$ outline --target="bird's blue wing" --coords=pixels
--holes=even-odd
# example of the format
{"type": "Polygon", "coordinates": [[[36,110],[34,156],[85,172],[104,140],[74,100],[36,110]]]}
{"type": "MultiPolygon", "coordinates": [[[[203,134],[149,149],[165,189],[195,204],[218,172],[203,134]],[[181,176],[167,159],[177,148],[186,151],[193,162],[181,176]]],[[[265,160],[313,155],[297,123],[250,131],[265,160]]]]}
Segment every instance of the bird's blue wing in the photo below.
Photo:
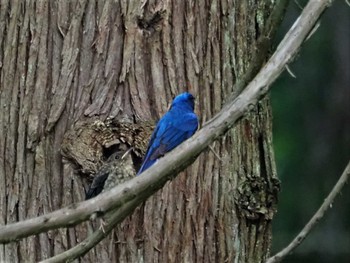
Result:
{"type": "Polygon", "coordinates": [[[152,134],[147,150],[142,164],[141,167],[138,172],[137,175],[141,173],[149,167],[156,161],[154,160],[148,160],[151,158],[149,158],[153,152],[155,147],[154,148],[155,143],[155,139],[157,136],[159,130],[160,124],[162,120],[160,120],[157,125],[155,129],[152,134]]]}
{"type": "Polygon", "coordinates": [[[165,153],[170,151],[194,134],[198,127],[198,120],[196,115],[192,113],[188,113],[183,115],[179,119],[174,121],[164,129],[162,133],[156,138],[160,141],[156,145],[157,147],[151,155],[150,159],[156,159],[164,155],[165,153]]]}
{"type": "Polygon", "coordinates": [[[194,134],[198,127],[198,121],[197,117],[194,113],[178,114],[168,113],[161,119],[157,126],[157,127],[152,136],[150,142],[143,164],[140,169],[138,173],[139,174],[154,164],[157,159],[161,157],[166,153],[170,151],[194,134]]]}

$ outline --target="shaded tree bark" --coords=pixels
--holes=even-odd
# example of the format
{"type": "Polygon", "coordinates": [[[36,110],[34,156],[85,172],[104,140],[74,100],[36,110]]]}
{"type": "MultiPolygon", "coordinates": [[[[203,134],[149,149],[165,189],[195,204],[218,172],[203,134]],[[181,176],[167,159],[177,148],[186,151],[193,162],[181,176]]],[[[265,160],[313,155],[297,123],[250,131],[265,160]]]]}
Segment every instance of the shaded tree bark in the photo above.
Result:
{"type": "MultiPolygon", "coordinates": [[[[93,1],[82,0],[74,2],[52,1],[3,2],[0,15],[0,81],[1,85],[0,104],[2,111],[0,117],[0,182],[1,224],[6,224],[45,213],[84,199],[83,180],[69,162],[63,162],[60,150],[64,134],[79,120],[94,118],[104,119],[108,116],[139,121],[158,119],[165,111],[173,96],[187,89],[197,97],[196,109],[202,123],[211,118],[222,106],[226,98],[237,91],[232,90],[233,84],[243,76],[257,48],[257,41],[273,8],[273,4],[265,1],[204,1],[93,1]]],[[[278,188],[271,141],[271,115],[268,97],[260,102],[239,125],[213,146],[221,159],[216,158],[212,152],[204,152],[193,165],[146,202],[109,237],[83,258],[84,262],[167,262],[223,262],[227,261],[260,262],[267,258],[271,240],[271,222],[275,209],[278,188]]],[[[77,227],[53,231],[0,247],[0,261],[37,261],[62,252],[84,239],[91,229],[91,222],[77,227]]],[[[266,48],[260,54],[262,60],[268,56],[266,48]]]]}

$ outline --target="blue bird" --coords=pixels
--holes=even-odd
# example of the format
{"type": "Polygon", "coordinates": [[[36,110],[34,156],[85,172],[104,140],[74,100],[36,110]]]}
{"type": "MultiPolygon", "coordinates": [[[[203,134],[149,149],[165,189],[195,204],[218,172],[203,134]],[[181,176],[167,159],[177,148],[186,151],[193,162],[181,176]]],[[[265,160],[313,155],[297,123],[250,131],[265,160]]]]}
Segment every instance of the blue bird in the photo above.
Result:
{"type": "Polygon", "coordinates": [[[197,116],[194,112],[194,99],[193,95],[187,92],[184,92],[175,97],[169,110],[159,121],[151,137],[142,166],[138,172],[138,175],[150,167],[161,157],[166,153],[170,151],[194,134],[198,127],[198,120],[197,116]]]}

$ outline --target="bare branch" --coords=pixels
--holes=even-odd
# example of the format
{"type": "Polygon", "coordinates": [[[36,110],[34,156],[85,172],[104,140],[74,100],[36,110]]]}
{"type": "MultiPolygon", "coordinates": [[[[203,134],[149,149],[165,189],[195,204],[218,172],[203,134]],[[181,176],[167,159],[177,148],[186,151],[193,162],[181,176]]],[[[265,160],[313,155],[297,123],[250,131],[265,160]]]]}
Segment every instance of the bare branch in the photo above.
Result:
{"type": "Polygon", "coordinates": [[[275,255],[269,258],[265,263],[276,263],[281,261],[285,257],[289,254],[298,246],[299,246],[306,237],[310,232],[315,225],[321,220],[328,209],[332,207],[332,204],[337,195],[338,195],[350,176],[350,160],[343,173],[319,209],[301,231],[293,240],[289,245],[275,255]]]}
{"type": "Polygon", "coordinates": [[[285,66],[295,55],[308,34],[324,10],[333,2],[329,0],[321,0],[319,1],[310,1],[304,9],[300,16],[286,35],[271,58],[237,98],[227,103],[219,113],[206,123],[207,124],[191,138],[159,160],[156,164],[135,178],[104,193],[93,199],[69,206],[51,213],[31,219],[0,227],[0,243],[7,243],[28,236],[44,232],[51,229],[55,229],[66,226],[72,226],[88,219],[90,215],[96,212],[103,214],[114,209],[118,210],[126,204],[131,203],[140,204],[164,185],[167,181],[194,161],[196,157],[214,141],[220,137],[238,121],[243,115],[256,104],[258,100],[268,92],[270,86],[281,73],[284,70],[285,66]]]}
{"type": "Polygon", "coordinates": [[[121,222],[140,204],[136,200],[132,200],[115,211],[113,211],[106,215],[106,226],[102,229],[98,229],[84,240],[74,247],[62,253],[47,259],[40,262],[42,263],[48,263],[69,262],[73,260],[86,254],[89,250],[97,245],[101,241],[121,222]]]}
{"type": "Polygon", "coordinates": [[[346,4],[350,7],[350,1],[349,0],[345,0],[346,4]]]}

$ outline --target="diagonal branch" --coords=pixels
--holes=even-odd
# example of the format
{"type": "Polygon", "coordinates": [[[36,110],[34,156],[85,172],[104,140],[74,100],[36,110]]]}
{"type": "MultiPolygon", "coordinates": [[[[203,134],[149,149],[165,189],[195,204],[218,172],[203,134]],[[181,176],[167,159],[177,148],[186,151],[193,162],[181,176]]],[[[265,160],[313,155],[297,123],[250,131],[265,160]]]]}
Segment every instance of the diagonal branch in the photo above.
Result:
{"type": "Polygon", "coordinates": [[[289,245],[275,255],[269,258],[265,263],[275,263],[279,262],[283,259],[289,254],[298,246],[302,243],[302,242],[307,236],[315,225],[322,219],[324,215],[331,206],[337,196],[347,181],[350,175],[350,160],[343,173],[319,209],[301,231],[293,240],[289,245]]]}
{"type": "Polygon", "coordinates": [[[84,255],[91,249],[94,247],[101,241],[121,222],[129,215],[130,215],[139,204],[140,203],[133,200],[121,206],[117,211],[113,211],[107,215],[106,224],[103,229],[98,229],[77,245],[64,252],[50,258],[44,260],[39,263],[53,263],[66,262],[70,262],[84,255]]]}
{"type": "Polygon", "coordinates": [[[329,0],[320,0],[318,1],[310,1],[304,9],[300,16],[286,35],[271,58],[237,98],[227,103],[219,113],[215,116],[200,130],[191,138],[159,160],[157,164],[151,167],[139,176],[123,184],[118,186],[103,194],[93,199],[69,206],[51,213],[31,219],[0,227],[0,243],[7,243],[21,239],[21,238],[66,226],[72,226],[88,219],[92,213],[99,212],[102,214],[127,204],[141,203],[159,189],[176,174],[193,162],[197,156],[215,140],[221,136],[228,130],[250,109],[268,92],[270,86],[281,73],[297,52],[310,31],[324,10],[333,2],[329,0]]]}

